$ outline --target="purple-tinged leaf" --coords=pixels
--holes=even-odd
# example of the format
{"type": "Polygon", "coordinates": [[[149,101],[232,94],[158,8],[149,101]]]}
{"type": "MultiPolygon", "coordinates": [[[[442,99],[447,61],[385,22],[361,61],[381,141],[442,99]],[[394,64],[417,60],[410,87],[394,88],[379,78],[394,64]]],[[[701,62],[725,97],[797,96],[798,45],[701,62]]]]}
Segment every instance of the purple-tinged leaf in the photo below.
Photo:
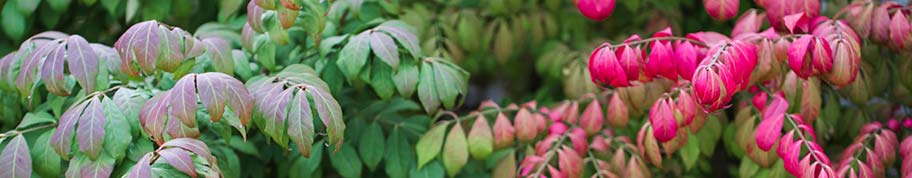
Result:
{"type": "Polygon", "coordinates": [[[9,142],[0,154],[0,174],[0,178],[30,178],[32,170],[31,156],[30,158],[29,148],[23,135],[19,134],[9,142]]]}
{"type": "Polygon", "coordinates": [[[248,5],[247,6],[247,11],[248,13],[247,20],[250,25],[251,28],[257,32],[263,33],[261,32],[265,31],[263,29],[262,22],[262,18],[261,18],[264,12],[264,9],[257,5],[256,5],[255,1],[249,1],[248,5]]]}
{"type": "Polygon", "coordinates": [[[160,28],[160,34],[162,34],[161,41],[161,46],[166,48],[162,48],[162,57],[158,58],[156,62],[156,66],[162,70],[172,72],[178,68],[181,64],[185,58],[182,50],[181,50],[183,42],[182,39],[183,34],[181,29],[177,28],[170,30],[164,28],[160,28]]]}
{"type": "Polygon", "coordinates": [[[196,178],[197,174],[194,166],[193,161],[189,153],[183,149],[177,148],[169,148],[160,151],[159,154],[164,160],[178,170],[185,173],[191,177],[196,178]]]}
{"type": "Polygon", "coordinates": [[[142,108],[140,112],[140,124],[144,130],[156,143],[160,145],[164,143],[164,138],[161,136],[165,126],[165,120],[167,119],[168,103],[169,98],[168,91],[159,95],[155,96],[148,100],[142,108]]]}
{"type": "Polygon", "coordinates": [[[199,97],[202,102],[203,106],[206,107],[212,121],[216,122],[221,119],[227,101],[227,94],[225,91],[225,87],[222,82],[220,82],[216,79],[214,79],[207,75],[197,75],[197,79],[196,84],[198,88],[199,97]]]}
{"type": "Polygon", "coordinates": [[[117,74],[120,73],[121,58],[117,51],[110,47],[101,44],[93,43],[89,45],[99,57],[99,63],[106,66],[104,67],[113,74],[117,74]]]}
{"type": "Polygon", "coordinates": [[[67,62],[69,71],[82,87],[86,94],[94,92],[96,76],[98,75],[99,58],[87,41],[82,37],[78,35],[72,35],[67,40],[67,62]]]}
{"type": "MultiPolygon", "coordinates": [[[[100,178],[109,177],[112,172],[114,167],[115,159],[110,157],[102,157],[95,161],[90,161],[86,163],[81,165],[80,172],[80,176],[86,178],[90,177],[93,178],[100,178]]],[[[69,168],[72,169],[74,168],[69,168]]]]}
{"type": "Polygon", "coordinates": [[[39,76],[44,83],[49,92],[59,96],[67,96],[71,92],[67,88],[65,83],[63,66],[64,64],[66,49],[64,45],[59,45],[49,53],[43,63],[40,67],[40,72],[39,76]]]}
{"type": "Polygon", "coordinates": [[[105,127],[106,120],[101,103],[97,96],[88,101],[88,105],[83,113],[79,118],[76,134],[79,145],[80,151],[84,152],[91,160],[97,160],[102,150],[102,146],[104,142],[105,127]]]}
{"type": "MultiPolygon", "coordinates": [[[[169,119],[167,125],[167,131],[168,135],[172,138],[198,138],[200,134],[197,128],[196,127],[192,127],[182,124],[179,120],[175,119],[169,119]]],[[[175,117],[172,112],[171,118],[175,117]]]]}
{"type": "Polygon", "coordinates": [[[147,153],[139,160],[125,177],[130,178],[151,178],[151,165],[150,160],[153,154],[154,153],[147,153]]]}
{"type": "Polygon", "coordinates": [[[224,39],[217,37],[211,37],[202,40],[206,48],[212,62],[212,64],[216,71],[224,73],[229,75],[233,75],[234,64],[234,60],[231,51],[231,47],[230,43],[224,39]]]}
{"type": "Polygon", "coordinates": [[[251,27],[249,21],[247,24],[246,22],[242,28],[241,37],[241,45],[244,51],[249,53],[253,53],[254,45],[254,38],[256,34],[255,33],[253,28],[251,27]]]}
{"type": "Polygon", "coordinates": [[[170,97],[169,102],[171,113],[176,119],[180,119],[185,126],[192,127],[196,127],[196,112],[198,108],[196,93],[196,79],[197,74],[188,74],[180,79],[171,90],[167,91],[170,97]]]}
{"type": "Polygon", "coordinates": [[[223,111],[224,104],[215,104],[220,103],[228,102],[230,107],[240,119],[242,125],[246,125],[248,124],[253,107],[253,100],[250,94],[241,82],[234,78],[223,73],[217,73],[212,72],[208,73],[200,74],[197,77],[197,84],[199,86],[200,99],[209,111],[211,117],[213,122],[217,122],[220,117],[221,119],[222,112],[212,112],[212,108],[218,108],[218,111],[223,111]],[[206,81],[210,81],[213,83],[206,83],[206,81]],[[220,94],[217,92],[224,92],[224,94],[220,94]],[[210,104],[206,104],[208,100],[210,104]]]}
{"type": "Polygon", "coordinates": [[[139,74],[132,63],[136,62],[145,74],[149,74],[154,72],[155,68],[155,60],[159,57],[160,45],[160,28],[157,21],[152,20],[139,23],[132,26],[118,39],[114,46],[117,50],[122,58],[122,68],[128,75],[135,76],[139,76],[139,74]]]}
{"type": "Polygon", "coordinates": [[[291,139],[297,146],[300,153],[305,157],[310,158],[311,146],[313,143],[314,128],[313,123],[313,117],[310,105],[306,94],[302,91],[298,91],[293,100],[291,100],[290,113],[288,116],[288,134],[291,139]]]}
{"type": "Polygon", "coordinates": [[[37,77],[38,73],[38,67],[42,65],[44,61],[43,59],[52,51],[56,49],[60,44],[56,41],[50,42],[43,45],[36,45],[35,49],[22,63],[18,77],[16,81],[16,85],[19,91],[22,96],[31,96],[32,89],[36,85],[35,81],[37,77]]]}
{"type": "Polygon", "coordinates": [[[293,26],[298,16],[299,12],[300,11],[283,8],[278,8],[277,12],[279,21],[283,29],[287,29],[293,26]]]}
{"type": "Polygon", "coordinates": [[[288,105],[293,93],[297,89],[293,88],[289,88],[277,94],[267,98],[266,99],[268,102],[265,109],[264,114],[263,114],[266,120],[264,133],[265,132],[274,139],[282,146],[287,146],[287,140],[279,139],[284,137],[286,133],[285,128],[285,122],[288,111],[288,105]]]}
{"type": "Polygon", "coordinates": [[[83,111],[86,107],[88,103],[86,100],[80,103],[76,103],[66,111],[64,113],[59,120],[57,128],[54,133],[50,140],[50,144],[59,155],[64,159],[68,160],[72,141],[74,132],[74,128],[79,118],[83,111]]]}
{"type": "Polygon", "coordinates": [[[376,55],[384,62],[389,65],[394,69],[392,70],[397,70],[399,65],[399,54],[397,50],[398,48],[395,42],[391,37],[384,33],[376,32],[372,32],[370,36],[370,45],[373,52],[376,55]]]}
{"type": "Polygon", "coordinates": [[[334,98],[328,92],[321,88],[317,87],[308,87],[307,90],[313,99],[316,110],[319,116],[326,127],[327,133],[331,144],[336,146],[336,152],[340,149],[343,142],[343,136],[345,128],[343,121],[341,108],[334,98]]]}
{"type": "Polygon", "coordinates": [[[216,158],[211,154],[207,145],[203,142],[195,139],[187,138],[175,138],[163,144],[162,147],[175,147],[184,149],[201,156],[207,159],[210,163],[214,163],[216,158]]]}
{"type": "Polygon", "coordinates": [[[399,22],[395,23],[391,20],[380,25],[378,29],[385,32],[389,34],[399,42],[413,57],[418,58],[422,57],[421,50],[418,39],[413,32],[408,30],[404,23],[399,22]],[[394,24],[402,24],[398,26],[394,24]]]}

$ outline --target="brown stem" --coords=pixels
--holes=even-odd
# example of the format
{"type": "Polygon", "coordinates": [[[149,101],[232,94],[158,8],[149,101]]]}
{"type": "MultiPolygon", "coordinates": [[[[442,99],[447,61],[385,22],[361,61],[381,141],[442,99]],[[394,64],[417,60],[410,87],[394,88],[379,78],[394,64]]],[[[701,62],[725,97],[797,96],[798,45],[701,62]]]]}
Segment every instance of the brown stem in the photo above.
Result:
{"type": "Polygon", "coordinates": [[[803,144],[808,150],[808,154],[810,154],[815,160],[819,162],[821,159],[817,157],[817,155],[811,152],[813,151],[813,150],[807,142],[809,141],[806,137],[801,129],[799,129],[799,127],[797,123],[795,122],[791,116],[786,115],[786,117],[785,119],[789,121],[789,122],[797,132],[797,134],[799,137],[801,139],[805,141],[803,144]]]}
{"type": "Polygon", "coordinates": [[[545,158],[539,167],[537,168],[536,172],[526,177],[531,177],[536,178],[541,177],[541,175],[543,171],[550,161],[553,156],[554,156],[557,149],[556,148],[560,149],[559,148],[559,147],[568,136],[570,134],[566,133],[559,138],[559,140],[554,143],[545,154],[545,158]]]}

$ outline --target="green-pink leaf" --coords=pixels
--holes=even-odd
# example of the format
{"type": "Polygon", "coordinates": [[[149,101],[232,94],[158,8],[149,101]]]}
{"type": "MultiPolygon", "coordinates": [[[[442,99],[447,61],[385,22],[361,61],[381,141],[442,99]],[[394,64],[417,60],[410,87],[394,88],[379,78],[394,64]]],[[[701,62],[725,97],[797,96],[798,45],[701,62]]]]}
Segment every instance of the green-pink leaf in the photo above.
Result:
{"type": "Polygon", "coordinates": [[[102,146],[104,142],[104,136],[105,132],[104,128],[106,120],[101,103],[97,96],[86,102],[89,103],[84,112],[79,118],[76,134],[79,145],[80,151],[84,152],[91,160],[97,160],[100,155],[102,146]]]}
{"type": "Polygon", "coordinates": [[[224,39],[217,37],[210,37],[202,40],[203,44],[204,43],[213,65],[216,71],[232,75],[234,67],[234,61],[233,57],[231,53],[231,46],[229,42],[224,39]]]}
{"type": "Polygon", "coordinates": [[[337,152],[343,142],[343,136],[345,128],[343,121],[342,111],[339,105],[329,92],[319,87],[308,87],[307,90],[313,99],[316,110],[322,121],[326,127],[327,134],[331,144],[336,146],[336,150],[337,152]]]}
{"type": "Polygon", "coordinates": [[[147,153],[139,160],[125,177],[130,178],[150,178],[151,176],[151,165],[150,160],[153,153],[147,153]]]}
{"type": "Polygon", "coordinates": [[[19,134],[9,142],[0,154],[0,174],[0,178],[28,178],[31,176],[32,168],[31,158],[29,153],[29,149],[26,141],[23,135],[19,134]]]}
{"type": "Polygon", "coordinates": [[[310,104],[305,93],[302,91],[298,91],[298,92],[291,101],[290,112],[288,116],[288,134],[292,141],[297,145],[299,152],[305,157],[309,158],[313,141],[314,130],[313,117],[310,104]]]}
{"type": "Polygon", "coordinates": [[[379,32],[371,32],[370,37],[370,46],[374,54],[378,56],[382,61],[391,66],[393,70],[397,70],[400,62],[399,55],[396,44],[387,34],[379,32]]]}
{"type": "Polygon", "coordinates": [[[450,131],[447,137],[443,150],[442,160],[447,173],[450,177],[454,177],[462,168],[466,164],[468,160],[468,156],[466,136],[464,131],[461,125],[457,123],[450,131]]]}
{"type": "Polygon", "coordinates": [[[160,49],[160,30],[159,23],[153,20],[139,23],[132,26],[115,42],[114,47],[122,58],[122,69],[128,74],[132,76],[139,76],[139,74],[134,67],[134,62],[137,62],[143,73],[150,74],[155,70],[155,60],[158,58],[160,49]]]}
{"type": "Polygon", "coordinates": [[[64,113],[61,117],[57,127],[50,141],[51,145],[54,149],[61,157],[65,159],[69,159],[69,155],[74,132],[74,128],[79,118],[83,111],[86,107],[88,103],[87,101],[83,101],[83,102],[75,104],[66,111],[64,113]]]}
{"type": "Polygon", "coordinates": [[[170,148],[159,151],[159,155],[169,164],[173,166],[176,169],[194,178],[197,177],[196,169],[195,169],[192,158],[188,152],[182,149],[178,148],[170,148]]]}
{"type": "Polygon", "coordinates": [[[140,124],[145,132],[159,145],[164,143],[164,138],[162,135],[167,117],[169,94],[166,92],[159,95],[153,97],[147,101],[140,111],[140,124]]]}
{"type": "Polygon", "coordinates": [[[190,74],[180,79],[171,90],[167,91],[170,98],[170,107],[172,119],[179,119],[185,125],[189,127],[196,127],[196,112],[198,108],[196,93],[196,74],[190,74]]]}
{"type": "Polygon", "coordinates": [[[64,45],[58,45],[55,49],[51,50],[51,51],[47,56],[40,69],[40,77],[46,86],[48,91],[59,96],[65,96],[69,95],[69,89],[65,85],[64,73],[63,66],[65,58],[66,49],[64,45]]]}
{"type": "Polygon", "coordinates": [[[82,87],[86,94],[94,92],[95,86],[95,80],[98,73],[98,63],[99,59],[97,55],[86,40],[82,37],[78,35],[72,35],[67,40],[67,62],[69,71],[82,87]]]}

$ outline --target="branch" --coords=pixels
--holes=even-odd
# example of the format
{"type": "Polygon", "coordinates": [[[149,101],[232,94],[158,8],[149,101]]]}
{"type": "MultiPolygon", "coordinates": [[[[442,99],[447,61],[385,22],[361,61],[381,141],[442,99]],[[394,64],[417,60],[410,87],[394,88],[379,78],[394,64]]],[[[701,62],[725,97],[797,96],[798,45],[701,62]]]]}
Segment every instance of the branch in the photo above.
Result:
{"type": "Polygon", "coordinates": [[[541,177],[541,174],[550,161],[551,159],[555,154],[556,149],[554,148],[559,148],[560,144],[561,146],[563,142],[569,135],[569,131],[568,133],[564,133],[549,149],[547,153],[546,151],[545,158],[541,165],[537,168],[536,172],[526,177],[531,177],[536,178],[541,177]]]}
{"type": "Polygon", "coordinates": [[[673,37],[656,37],[650,38],[634,41],[627,43],[612,45],[609,47],[614,48],[615,48],[628,45],[637,45],[650,42],[664,40],[685,41],[687,41],[693,44],[705,47],[709,47],[710,46],[700,41],[682,37],[675,37],[671,36],[673,37]]]}
{"type": "Polygon", "coordinates": [[[30,128],[22,130],[12,130],[5,133],[0,134],[0,140],[2,140],[8,137],[14,136],[22,134],[29,132],[43,129],[52,127],[56,125],[56,123],[47,123],[49,124],[42,125],[35,127],[30,128]]]}

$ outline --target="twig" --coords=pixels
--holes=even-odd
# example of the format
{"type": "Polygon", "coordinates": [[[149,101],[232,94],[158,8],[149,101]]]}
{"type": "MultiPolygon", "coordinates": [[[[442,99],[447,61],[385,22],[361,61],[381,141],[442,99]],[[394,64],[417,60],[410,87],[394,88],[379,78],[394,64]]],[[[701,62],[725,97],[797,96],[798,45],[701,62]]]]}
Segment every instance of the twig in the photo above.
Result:
{"type": "Polygon", "coordinates": [[[0,140],[2,140],[8,137],[18,135],[29,132],[37,130],[39,130],[52,127],[56,125],[56,123],[50,123],[43,125],[26,129],[19,131],[21,130],[12,130],[5,133],[0,134],[0,140]]]}
{"type": "Polygon", "coordinates": [[[545,154],[545,158],[542,163],[537,169],[536,172],[526,177],[531,177],[536,178],[541,177],[541,174],[545,168],[545,167],[554,155],[556,150],[558,150],[554,148],[561,146],[564,140],[568,137],[569,133],[564,133],[559,139],[559,140],[554,143],[545,154]]]}

